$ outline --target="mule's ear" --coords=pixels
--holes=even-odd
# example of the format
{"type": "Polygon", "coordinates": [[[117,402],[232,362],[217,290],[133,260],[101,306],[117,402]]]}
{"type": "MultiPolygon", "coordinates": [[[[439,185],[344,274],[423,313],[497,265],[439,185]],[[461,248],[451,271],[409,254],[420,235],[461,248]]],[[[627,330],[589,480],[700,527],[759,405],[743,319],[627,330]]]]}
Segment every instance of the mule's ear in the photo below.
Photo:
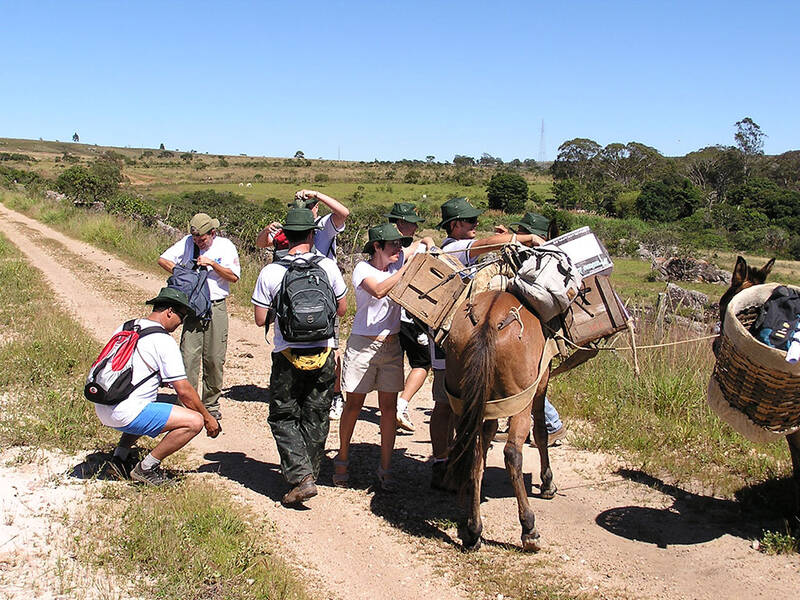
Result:
{"type": "Polygon", "coordinates": [[[748,269],[746,261],[742,256],[738,256],[732,275],[731,288],[739,287],[742,284],[747,280],[747,275],[748,269]]]}
{"type": "Polygon", "coordinates": [[[552,219],[548,227],[547,236],[547,240],[551,240],[559,236],[559,230],[558,225],[556,219],[552,219]]]}
{"type": "Polygon", "coordinates": [[[771,258],[760,270],[763,275],[764,279],[764,281],[771,271],[773,267],[775,262],[775,258],[771,258]]]}

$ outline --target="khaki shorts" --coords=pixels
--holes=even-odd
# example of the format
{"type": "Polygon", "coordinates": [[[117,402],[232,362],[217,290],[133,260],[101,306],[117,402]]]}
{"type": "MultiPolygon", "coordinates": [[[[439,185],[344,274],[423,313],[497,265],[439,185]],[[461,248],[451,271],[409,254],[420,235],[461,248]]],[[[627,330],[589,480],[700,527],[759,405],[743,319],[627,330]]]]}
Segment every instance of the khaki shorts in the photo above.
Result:
{"type": "Polygon", "coordinates": [[[383,341],[377,341],[365,336],[350,334],[344,355],[342,373],[342,391],[366,394],[374,390],[386,392],[402,392],[404,385],[404,369],[402,349],[396,334],[383,341]]]}
{"type": "Polygon", "coordinates": [[[446,392],[445,379],[445,370],[436,369],[432,370],[434,375],[433,380],[432,394],[435,405],[436,404],[444,403],[449,405],[449,399],[446,392]]]}

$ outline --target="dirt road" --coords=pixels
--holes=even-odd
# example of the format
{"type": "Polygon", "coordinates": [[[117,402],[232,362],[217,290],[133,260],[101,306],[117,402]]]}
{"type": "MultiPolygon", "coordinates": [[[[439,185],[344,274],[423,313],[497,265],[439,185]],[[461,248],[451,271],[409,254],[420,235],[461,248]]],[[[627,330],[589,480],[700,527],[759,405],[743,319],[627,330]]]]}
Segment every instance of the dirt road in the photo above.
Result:
{"type": "MultiPolygon", "coordinates": [[[[190,446],[198,473],[213,473],[230,482],[232,493],[275,522],[288,554],[296,558],[318,597],[361,598],[468,598],[464,578],[453,575],[460,559],[454,522],[463,515],[451,497],[428,490],[430,444],[426,429],[431,401],[429,384],[421,392],[411,414],[417,430],[413,435],[398,435],[395,463],[402,491],[391,496],[372,492],[378,457],[378,417],[375,399],[371,394],[355,432],[351,465],[355,489],[341,490],[331,486],[331,461],[323,467],[319,496],[309,501],[306,510],[286,510],[278,502],[285,489],[279,470],[277,452],[265,420],[270,348],[247,310],[234,310],[230,329],[222,435],[217,439],[198,438],[190,446]]],[[[670,487],[610,457],[576,450],[568,443],[550,452],[559,493],[553,501],[532,500],[545,547],[539,557],[517,554],[513,559],[531,567],[531,577],[544,577],[542,554],[548,565],[546,577],[566,580],[574,592],[611,598],[790,598],[800,589],[800,562],[796,556],[767,556],[752,549],[751,542],[768,523],[757,522],[735,503],[670,487]]],[[[4,232],[45,275],[52,286],[55,300],[68,308],[98,340],[104,340],[126,318],[144,314],[144,300],[155,295],[165,280],[161,274],[139,272],[104,252],[70,238],[0,205],[4,232]]],[[[484,555],[505,555],[509,545],[518,547],[520,532],[512,489],[503,471],[502,444],[496,444],[490,452],[484,490],[484,555]]],[[[539,461],[535,449],[525,448],[525,468],[536,469],[539,461]]],[[[328,441],[328,457],[332,457],[339,440],[334,426],[328,441]]],[[[251,290],[235,289],[234,293],[249,296],[251,290]]]]}

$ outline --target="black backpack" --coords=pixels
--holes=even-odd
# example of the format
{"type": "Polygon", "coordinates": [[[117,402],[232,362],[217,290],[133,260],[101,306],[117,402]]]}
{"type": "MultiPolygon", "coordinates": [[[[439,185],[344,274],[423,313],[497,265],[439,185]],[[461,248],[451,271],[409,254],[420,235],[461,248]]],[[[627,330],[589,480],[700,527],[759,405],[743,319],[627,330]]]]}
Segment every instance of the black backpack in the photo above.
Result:
{"type": "Polygon", "coordinates": [[[762,342],[768,345],[779,349],[786,350],[792,335],[800,325],[800,293],[785,286],[777,286],[762,307],[758,316],[751,327],[751,333],[762,342]]]}
{"type": "Polygon", "coordinates": [[[319,254],[309,258],[295,258],[291,256],[281,259],[277,263],[286,268],[275,303],[276,318],[284,339],[288,342],[306,342],[326,340],[333,337],[337,303],[326,272],[319,264],[324,257],[319,254]]]}

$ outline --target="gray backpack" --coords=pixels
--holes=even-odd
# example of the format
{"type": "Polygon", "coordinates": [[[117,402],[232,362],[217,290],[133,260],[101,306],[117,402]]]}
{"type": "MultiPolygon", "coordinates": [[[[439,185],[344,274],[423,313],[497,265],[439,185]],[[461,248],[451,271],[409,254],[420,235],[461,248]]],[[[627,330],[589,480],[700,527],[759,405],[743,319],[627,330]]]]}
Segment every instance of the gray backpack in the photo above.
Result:
{"type": "Polygon", "coordinates": [[[325,271],[319,264],[324,257],[319,254],[309,258],[295,258],[290,256],[277,261],[287,269],[282,280],[280,289],[277,295],[275,308],[277,322],[283,337],[287,342],[306,342],[326,340],[333,337],[337,305],[335,295],[325,271]]]}
{"type": "Polygon", "coordinates": [[[582,284],[582,279],[579,271],[565,252],[555,247],[540,246],[521,251],[522,263],[516,275],[509,285],[508,290],[527,303],[537,314],[545,322],[565,312],[577,296],[582,284]]]}

